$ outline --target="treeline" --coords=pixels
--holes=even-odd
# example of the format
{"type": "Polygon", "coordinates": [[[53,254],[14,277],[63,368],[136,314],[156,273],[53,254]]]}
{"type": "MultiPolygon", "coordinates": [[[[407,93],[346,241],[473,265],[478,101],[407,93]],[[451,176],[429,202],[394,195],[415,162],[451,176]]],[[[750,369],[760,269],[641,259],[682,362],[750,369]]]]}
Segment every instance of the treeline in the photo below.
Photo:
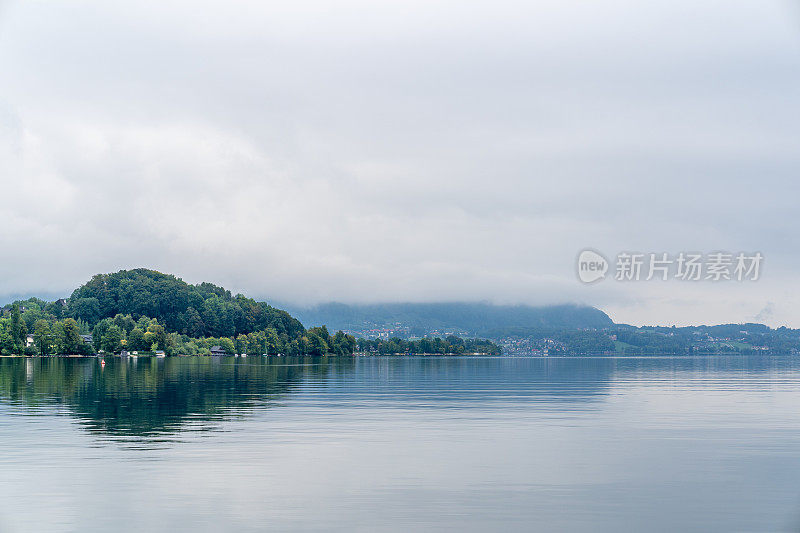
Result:
{"type": "Polygon", "coordinates": [[[490,333],[490,338],[506,340],[524,339],[527,351],[536,350],[542,351],[547,349],[550,354],[586,354],[590,353],[601,354],[615,351],[615,342],[607,330],[541,327],[508,327],[494,329],[490,333]]]}
{"type": "Polygon", "coordinates": [[[361,338],[357,340],[357,351],[384,355],[403,354],[438,354],[442,355],[449,354],[478,354],[501,355],[501,348],[495,344],[485,339],[465,339],[454,336],[449,336],[444,339],[427,337],[416,340],[406,340],[395,337],[387,340],[381,339],[370,340],[361,338]]]}
{"type": "Polygon", "coordinates": [[[619,349],[625,354],[714,353],[733,353],[750,354],[768,351],[772,353],[794,353],[800,350],[800,330],[783,327],[772,329],[762,324],[729,324],[710,326],[660,327],[645,326],[637,328],[630,326],[619,326],[616,332],[618,342],[625,344],[619,349]]]}
{"type": "Polygon", "coordinates": [[[354,352],[357,339],[340,331],[331,336],[326,327],[317,327],[304,330],[302,334],[294,338],[273,328],[269,328],[232,337],[208,337],[194,338],[184,334],[170,333],[155,319],[144,317],[135,320],[129,315],[119,314],[112,319],[102,319],[93,329],[92,336],[96,350],[111,353],[117,353],[124,349],[128,351],[147,352],[164,351],[166,355],[211,355],[213,347],[219,346],[226,354],[269,355],[349,355],[354,352]]]}
{"type": "Polygon", "coordinates": [[[61,307],[53,307],[54,311],[64,316],[82,320],[93,326],[103,319],[123,315],[154,318],[167,330],[194,338],[213,337],[234,337],[244,334],[272,329],[291,338],[299,338],[306,331],[302,324],[285,311],[240,295],[232,296],[230,291],[210,283],[189,284],[174,276],[147,269],[136,269],[96,275],[88,282],[74,291],[61,307]]]}
{"type": "Polygon", "coordinates": [[[22,312],[19,304],[14,305],[6,317],[0,318],[0,355],[35,355],[39,354],[74,355],[88,355],[94,353],[93,347],[86,344],[81,335],[88,333],[88,325],[70,318],[59,320],[54,317],[39,313],[40,309],[33,303],[27,302],[35,308],[22,312]],[[27,346],[28,332],[33,335],[33,345],[27,346]]]}
{"type": "Polygon", "coordinates": [[[230,336],[194,337],[168,330],[158,319],[145,316],[135,318],[130,315],[118,314],[112,318],[101,319],[92,328],[84,319],[60,318],[48,311],[53,309],[51,304],[36,298],[15,303],[0,315],[0,355],[89,355],[102,351],[106,353],[118,353],[122,351],[152,352],[161,351],[168,355],[210,355],[212,348],[219,346],[225,354],[272,355],[349,355],[355,351],[357,339],[340,331],[332,336],[324,326],[307,329],[266,327],[262,330],[230,336]],[[30,346],[27,341],[29,334],[34,342],[30,346]]]}
{"type": "Polygon", "coordinates": [[[240,295],[232,296],[230,291],[210,283],[191,285],[174,276],[146,269],[135,269],[109,274],[99,274],[73,292],[69,299],[47,302],[35,298],[18,302],[0,318],[0,354],[82,354],[99,352],[116,353],[122,350],[187,355],[210,354],[213,347],[218,346],[226,353],[299,355],[352,354],[355,349],[355,338],[341,332],[331,335],[325,327],[306,329],[299,321],[284,311],[240,295]],[[29,333],[34,335],[33,346],[26,346],[29,333]],[[91,346],[80,335],[91,335],[91,346]]]}
{"type": "Polygon", "coordinates": [[[800,351],[800,331],[783,327],[775,329],[759,324],[732,324],[709,326],[668,327],[646,326],[639,327],[620,324],[610,328],[596,329],[543,328],[533,327],[499,328],[492,331],[490,337],[500,341],[515,353],[526,353],[547,350],[549,354],[578,355],[681,355],[727,353],[753,354],[766,352],[775,353],[795,353],[800,351]]]}

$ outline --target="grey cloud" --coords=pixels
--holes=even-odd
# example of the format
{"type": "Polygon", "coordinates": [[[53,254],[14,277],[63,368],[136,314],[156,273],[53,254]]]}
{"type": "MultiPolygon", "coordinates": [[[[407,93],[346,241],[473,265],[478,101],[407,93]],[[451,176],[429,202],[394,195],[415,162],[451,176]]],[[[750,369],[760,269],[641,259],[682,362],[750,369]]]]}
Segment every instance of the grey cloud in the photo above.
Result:
{"type": "Polygon", "coordinates": [[[0,263],[0,294],[63,292],[97,272],[144,265],[177,273],[191,281],[212,280],[253,295],[291,301],[480,300],[539,303],[578,301],[599,305],[626,322],[736,321],[757,314],[766,298],[777,303],[773,323],[796,323],[797,304],[783,294],[798,256],[797,197],[800,33],[786,4],[741,2],[643,4],[617,1],[594,5],[575,2],[294,2],[143,2],[123,6],[99,1],[76,4],[56,1],[45,4],[13,2],[0,12],[0,105],[0,176],[5,198],[0,205],[0,245],[11,253],[0,263]],[[589,289],[574,281],[574,255],[587,245],[605,251],[762,250],[772,275],[754,288],[607,284],[589,289]]]}

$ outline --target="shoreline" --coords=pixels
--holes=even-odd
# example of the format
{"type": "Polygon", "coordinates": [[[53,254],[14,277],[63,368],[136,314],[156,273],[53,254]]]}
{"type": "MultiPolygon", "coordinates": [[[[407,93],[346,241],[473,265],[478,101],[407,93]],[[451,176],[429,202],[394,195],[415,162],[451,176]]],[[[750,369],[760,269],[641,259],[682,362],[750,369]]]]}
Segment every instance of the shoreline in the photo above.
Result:
{"type": "Polygon", "coordinates": [[[770,356],[793,357],[799,355],[787,352],[766,353],[762,352],[752,353],[726,352],[700,352],[689,354],[556,354],[551,355],[519,354],[504,354],[474,353],[463,354],[449,353],[444,354],[432,353],[392,353],[388,354],[356,353],[345,355],[328,354],[322,355],[303,354],[290,356],[266,354],[258,355],[183,355],[161,356],[148,354],[123,356],[117,355],[104,355],[100,354],[86,355],[73,354],[69,355],[0,355],[0,359],[48,359],[55,358],[74,359],[89,358],[102,359],[109,358],[113,359],[152,358],[213,357],[254,358],[319,357],[468,357],[517,358],[533,358],[542,359],[565,358],[627,358],[660,357],[674,358],[681,357],[745,356],[770,356]]]}

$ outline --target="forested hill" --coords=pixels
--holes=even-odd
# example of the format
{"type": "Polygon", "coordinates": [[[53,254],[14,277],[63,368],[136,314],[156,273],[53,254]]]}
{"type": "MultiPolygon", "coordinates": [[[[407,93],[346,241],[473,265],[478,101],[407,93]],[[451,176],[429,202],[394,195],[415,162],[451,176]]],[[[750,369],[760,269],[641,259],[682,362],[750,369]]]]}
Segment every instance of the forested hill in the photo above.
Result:
{"type": "Polygon", "coordinates": [[[74,291],[64,306],[64,315],[83,320],[91,326],[103,319],[115,317],[117,314],[155,318],[169,331],[196,337],[228,337],[273,328],[278,333],[294,337],[303,333],[304,329],[302,324],[285,311],[240,295],[232,296],[230,291],[210,283],[191,285],[174,276],[147,269],[133,269],[110,274],[98,274],[85,284],[74,291]]]}
{"type": "Polygon", "coordinates": [[[310,308],[288,308],[293,315],[298,317],[307,327],[326,323],[330,328],[357,331],[377,327],[400,325],[408,328],[411,334],[423,335],[432,331],[457,330],[476,335],[484,335],[488,332],[501,328],[516,327],[543,327],[600,328],[612,326],[614,322],[602,311],[592,307],[572,305],[563,305],[539,307],[523,306],[501,306],[484,303],[401,303],[358,305],[349,305],[337,303],[329,303],[310,308]]]}

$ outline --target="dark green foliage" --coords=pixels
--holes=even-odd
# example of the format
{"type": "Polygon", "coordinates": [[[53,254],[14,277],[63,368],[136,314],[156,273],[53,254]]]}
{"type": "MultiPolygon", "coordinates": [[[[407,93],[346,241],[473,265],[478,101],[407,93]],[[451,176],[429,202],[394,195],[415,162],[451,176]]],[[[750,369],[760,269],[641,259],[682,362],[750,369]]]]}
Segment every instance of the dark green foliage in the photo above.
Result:
{"type": "Polygon", "coordinates": [[[127,334],[128,334],[136,327],[136,323],[130,315],[117,314],[114,318],[114,324],[127,334]]]}
{"type": "Polygon", "coordinates": [[[99,351],[102,349],[102,340],[109,328],[113,325],[113,321],[110,319],[104,319],[97,323],[94,327],[92,334],[93,341],[95,349],[99,351]]]}
{"type": "Polygon", "coordinates": [[[21,320],[20,307],[18,304],[14,304],[12,308],[11,319],[11,332],[13,348],[13,353],[15,354],[22,355],[25,347],[25,338],[26,332],[25,323],[21,320]]]}
{"type": "Polygon", "coordinates": [[[83,340],[80,336],[80,329],[78,324],[73,318],[68,318],[59,323],[57,339],[58,350],[60,354],[80,354],[83,350],[83,340]]]}
{"type": "Polygon", "coordinates": [[[87,298],[77,298],[71,301],[69,306],[70,310],[70,315],[75,318],[79,318],[90,324],[94,324],[104,317],[101,312],[99,299],[95,298],[89,297],[87,298]]]}
{"type": "Polygon", "coordinates": [[[144,351],[150,349],[145,343],[145,338],[144,340],[145,333],[140,327],[135,327],[128,336],[127,342],[127,346],[129,350],[140,351],[144,351]]]}
{"type": "Polygon", "coordinates": [[[443,355],[452,354],[458,355],[471,354],[500,355],[502,351],[500,347],[485,339],[465,339],[449,335],[446,339],[426,337],[418,340],[406,340],[395,337],[387,340],[379,339],[374,340],[358,339],[357,344],[358,351],[385,355],[404,354],[412,355],[417,354],[443,355]]]}
{"type": "MultiPolygon", "coordinates": [[[[101,320],[119,315],[129,315],[134,321],[143,316],[157,319],[166,330],[197,337],[236,336],[270,328],[293,337],[300,335],[305,331],[302,324],[285,312],[241,295],[233,296],[229,291],[209,283],[191,285],[174,276],[145,269],[138,269],[108,274],[98,274],[72,294],[67,303],[67,313],[74,318],[81,318],[93,326],[101,320]]],[[[122,328],[129,332],[133,329],[129,324],[122,328]]]]}
{"type": "Polygon", "coordinates": [[[235,348],[235,352],[239,354],[246,354],[248,347],[248,339],[246,335],[241,334],[234,340],[235,348]]]}
{"type": "Polygon", "coordinates": [[[124,339],[124,331],[118,326],[112,323],[106,331],[101,340],[101,349],[108,353],[118,353],[122,348],[122,342],[124,339]]]}
{"type": "Polygon", "coordinates": [[[309,332],[308,336],[307,353],[314,355],[323,355],[328,353],[328,344],[324,338],[314,333],[309,332]]]}
{"type": "Polygon", "coordinates": [[[40,355],[47,355],[52,354],[55,348],[55,337],[54,337],[49,323],[43,319],[36,320],[34,327],[34,342],[40,355]]]}
{"type": "Polygon", "coordinates": [[[229,338],[225,337],[219,339],[219,345],[227,354],[231,355],[235,354],[235,347],[234,342],[229,338]]]}
{"type": "MultiPolygon", "coordinates": [[[[106,318],[99,321],[92,330],[94,346],[86,345],[80,335],[80,323],[72,318],[56,320],[50,315],[52,322],[42,319],[36,321],[34,329],[35,352],[42,355],[57,354],[78,354],[89,355],[101,350],[107,353],[118,353],[123,349],[145,353],[163,349],[167,355],[210,355],[212,347],[219,345],[227,354],[270,355],[280,354],[351,355],[356,347],[355,338],[339,332],[331,338],[326,328],[314,328],[311,332],[292,339],[286,334],[279,334],[272,328],[240,335],[235,338],[227,337],[212,337],[196,338],[168,331],[155,319],[141,317],[136,322],[128,315],[117,315],[113,318],[106,318]]],[[[11,317],[0,319],[0,351],[4,354],[13,354],[14,346],[11,334],[11,317]]]]}

